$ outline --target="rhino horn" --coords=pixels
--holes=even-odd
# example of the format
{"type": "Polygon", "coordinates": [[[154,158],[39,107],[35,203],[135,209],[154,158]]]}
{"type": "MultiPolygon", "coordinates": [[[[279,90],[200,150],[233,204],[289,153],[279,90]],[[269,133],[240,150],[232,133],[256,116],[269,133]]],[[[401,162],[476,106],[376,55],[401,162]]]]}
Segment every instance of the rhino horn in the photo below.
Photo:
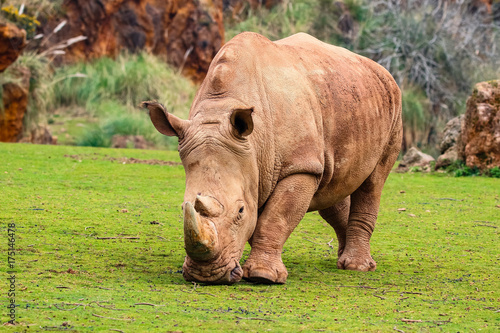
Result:
{"type": "Polygon", "coordinates": [[[186,202],[184,206],[184,224],[185,246],[186,251],[189,257],[194,260],[205,261],[209,260],[216,256],[216,231],[214,226],[212,225],[202,223],[200,214],[196,212],[194,207],[190,202],[186,202]]]}
{"type": "Polygon", "coordinates": [[[221,214],[223,210],[223,206],[219,202],[219,201],[214,198],[210,196],[205,196],[197,195],[194,206],[195,210],[203,216],[210,217],[216,217],[221,214]]]}

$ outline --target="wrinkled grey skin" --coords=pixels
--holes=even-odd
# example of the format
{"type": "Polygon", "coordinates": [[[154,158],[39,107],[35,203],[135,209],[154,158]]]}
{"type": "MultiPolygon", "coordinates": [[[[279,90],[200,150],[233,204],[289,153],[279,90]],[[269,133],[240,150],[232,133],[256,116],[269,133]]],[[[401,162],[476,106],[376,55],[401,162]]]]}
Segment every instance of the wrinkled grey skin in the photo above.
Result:
{"type": "Polygon", "coordinates": [[[182,120],[167,112],[162,105],[154,102],[145,102],[154,125],[162,134],[179,137],[179,151],[186,173],[186,188],[183,205],[186,257],[182,272],[186,280],[209,283],[235,283],[242,278],[260,283],[285,283],[288,272],[280,258],[284,243],[306,212],[317,210],[334,229],[339,242],[337,268],[364,271],[375,270],[376,264],[370,254],[369,242],[377,216],[382,188],[400,150],[402,134],[400,90],[388,72],[373,61],[340,48],[323,43],[304,33],[273,42],[255,33],[242,33],[224,45],[213,61],[192,105],[188,120],[182,120]],[[239,263],[246,241],[251,245],[251,253],[242,268],[239,263]]]}

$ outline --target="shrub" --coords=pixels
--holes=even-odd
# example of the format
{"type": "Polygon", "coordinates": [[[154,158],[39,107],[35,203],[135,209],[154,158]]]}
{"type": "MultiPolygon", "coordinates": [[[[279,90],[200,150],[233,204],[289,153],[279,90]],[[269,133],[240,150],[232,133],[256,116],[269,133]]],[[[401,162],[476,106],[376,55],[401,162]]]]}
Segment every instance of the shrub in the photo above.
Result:
{"type": "Polygon", "coordinates": [[[472,167],[472,168],[465,165],[464,161],[458,160],[457,160],[447,167],[446,170],[447,172],[452,174],[456,177],[477,176],[481,175],[480,174],[480,170],[476,167],[472,167]]]}
{"type": "Polygon", "coordinates": [[[439,2],[437,5],[434,0],[424,0],[422,1],[387,1],[371,3],[368,21],[373,20],[377,24],[365,25],[360,37],[357,48],[377,61],[391,72],[400,85],[406,82],[417,85],[423,89],[434,106],[446,103],[446,108],[441,108],[442,117],[456,115],[458,110],[456,106],[457,92],[463,99],[480,75],[483,79],[496,74],[488,72],[490,67],[500,65],[500,51],[495,47],[500,41],[498,27],[488,20],[486,14],[472,10],[468,1],[460,0],[450,3],[439,2]]]}
{"type": "Polygon", "coordinates": [[[492,168],[488,170],[487,169],[486,175],[490,177],[496,178],[500,178],[500,167],[497,166],[492,168]]]}
{"type": "Polygon", "coordinates": [[[33,16],[28,15],[19,11],[17,8],[12,5],[1,8],[1,14],[9,20],[14,23],[21,28],[25,30],[28,38],[33,37],[36,31],[37,26],[41,23],[33,16]]]}

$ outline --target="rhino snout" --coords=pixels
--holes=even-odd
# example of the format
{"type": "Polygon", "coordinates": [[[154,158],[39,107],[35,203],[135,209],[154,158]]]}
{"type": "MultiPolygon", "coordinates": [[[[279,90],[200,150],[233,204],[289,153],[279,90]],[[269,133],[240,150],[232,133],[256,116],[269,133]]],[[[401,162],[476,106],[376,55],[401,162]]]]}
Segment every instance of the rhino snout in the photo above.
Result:
{"type": "Polygon", "coordinates": [[[232,284],[240,281],[243,275],[243,271],[238,261],[234,260],[231,264],[220,266],[217,262],[206,264],[208,263],[203,264],[197,263],[192,260],[188,257],[186,257],[183,267],[183,278],[187,281],[210,284],[232,284]]]}

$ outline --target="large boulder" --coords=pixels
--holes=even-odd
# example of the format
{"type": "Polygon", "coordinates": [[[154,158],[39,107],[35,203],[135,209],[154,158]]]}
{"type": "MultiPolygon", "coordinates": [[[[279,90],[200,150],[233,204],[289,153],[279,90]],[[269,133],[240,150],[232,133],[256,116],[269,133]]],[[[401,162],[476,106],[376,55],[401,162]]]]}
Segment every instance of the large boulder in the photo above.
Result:
{"type": "Polygon", "coordinates": [[[472,94],[467,100],[465,117],[462,128],[461,143],[459,149],[459,153],[462,160],[464,160],[467,166],[471,167],[475,166],[483,170],[495,167],[500,167],[500,79],[476,84],[472,94]]]}
{"type": "Polygon", "coordinates": [[[443,131],[442,139],[439,147],[441,155],[437,158],[436,165],[436,169],[446,167],[450,165],[459,159],[459,144],[461,136],[461,130],[463,125],[464,115],[461,115],[450,120],[446,125],[443,131]]]}
{"type": "Polygon", "coordinates": [[[222,0],[69,0],[65,0],[63,6],[65,16],[51,19],[43,27],[44,35],[51,36],[45,46],[49,48],[76,36],[87,36],[86,41],[69,45],[60,61],[69,62],[106,56],[115,57],[119,52],[145,50],[157,55],[163,55],[169,63],[177,67],[187,76],[198,82],[203,79],[213,58],[224,42],[224,32],[222,12],[222,0]],[[56,33],[51,33],[64,19],[68,22],[56,33]]]}
{"type": "Polygon", "coordinates": [[[397,171],[404,172],[408,170],[413,167],[417,167],[423,171],[430,171],[430,163],[436,160],[431,156],[422,152],[418,148],[412,147],[407,151],[402,160],[398,166],[397,171]]]}

